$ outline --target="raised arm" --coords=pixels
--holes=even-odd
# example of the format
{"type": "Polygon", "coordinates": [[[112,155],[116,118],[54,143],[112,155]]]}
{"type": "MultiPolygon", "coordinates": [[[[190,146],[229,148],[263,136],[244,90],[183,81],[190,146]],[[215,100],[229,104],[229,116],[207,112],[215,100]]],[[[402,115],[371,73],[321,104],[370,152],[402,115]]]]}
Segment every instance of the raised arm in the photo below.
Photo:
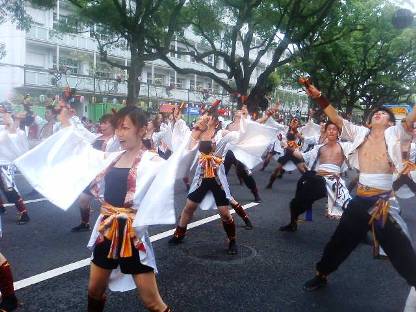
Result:
{"type": "Polygon", "coordinates": [[[343,125],[343,121],[342,117],[338,114],[337,110],[333,107],[325,96],[314,86],[312,84],[308,78],[300,78],[298,82],[305,86],[306,92],[320,107],[328,117],[337,127],[341,129],[343,125]]]}
{"type": "Polygon", "coordinates": [[[281,104],[278,102],[276,102],[275,106],[271,108],[266,111],[264,116],[263,117],[256,120],[257,122],[262,124],[266,123],[269,118],[280,110],[281,104]]]}

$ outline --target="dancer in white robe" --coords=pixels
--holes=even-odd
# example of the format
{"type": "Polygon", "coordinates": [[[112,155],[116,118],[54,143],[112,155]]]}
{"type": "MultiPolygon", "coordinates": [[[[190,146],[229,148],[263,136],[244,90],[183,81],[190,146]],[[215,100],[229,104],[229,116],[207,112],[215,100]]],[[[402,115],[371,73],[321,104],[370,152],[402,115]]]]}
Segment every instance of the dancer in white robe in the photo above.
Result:
{"type": "Polygon", "coordinates": [[[311,150],[307,152],[293,151],[294,156],[304,161],[308,169],[298,181],[295,196],[290,203],[290,213],[291,215],[290,224],[280,227],[280,231],[293,232],[297,230],[297,224],[298,216],[306,211],[312,209],[312,204],[317,200],[326,196],[328,197],[328,203],[327,216],[338,219],[342,216],[343,211],[351,198],[344,182],[341,177],[342,171],[346,169],[345,157],[344,150],[347,150],[346,145],[351,143],[338,142],[339,130],[335,124],[328,122],[325,126],[325,132],[327,140],[326,144],[317,145],[311,150]]]}
{"type": "Polygon", "coordinates": [[[94,181],[93,193],[97,195],[102,203],[101,211],[92,233],[88,246],[93,249],[88,295],[88,311],[103,311],[105,302],[105,292],[108,284],[111,290],[124,291],[137,287],[141,298],[147,309],[151,311],[170,311],[159,295],[155,277],[156,270],[155,258],[147,230],[147,225],[174,223],[174,184],[182,155],[181,149],[166,162],[156,154],[145,149],[142,142],[146,127],[146,119],[138,107],[125,107],[116,114],[117,123],[116,134],[125,152],[107,153],[93,149],[87,139],[77,128],[66,123],[68,127],[55,134],[14,162],[35,188],[57,206],[64,209],[69,208],[84,188],[94,181]],[[165,196],[154,196],[156,192],[165,196]]]}

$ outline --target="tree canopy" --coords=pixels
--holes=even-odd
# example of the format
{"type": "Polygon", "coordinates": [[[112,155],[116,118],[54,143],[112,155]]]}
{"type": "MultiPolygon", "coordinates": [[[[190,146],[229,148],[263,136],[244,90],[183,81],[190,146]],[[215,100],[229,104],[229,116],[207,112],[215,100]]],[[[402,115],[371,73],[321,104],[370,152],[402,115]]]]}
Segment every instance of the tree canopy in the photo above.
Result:
{"type": "Polygon", "coordinates": [[[282,75],[287,85],[292,85],[300,75],[307,74],[311,75],[315,84],[321,89],[334,104],[350,113],[356,107],[363,105],[368,108],[386,103],[395,103],[405,100],[416,91],[415,79],[416,61],[416,29],[408,28],[403,30],[395,28],[391,22],[397,8],[388,1],[370,0],[351,0],[345,8],[344,16],[349,19],[349,23],[359,26],[355,32],[347,32],[337,40],[324,46],[317,47],[303,51],[300,58],[291,62],[283,71],[282,75]]]}
{"type": "Polygon", "coordinates": [[[197,74],[214,80],[228,92],[248,96],[249,109],[256,110],[267,92],[268,78],[277,68],[289,63],[304,50],[323,43],[322,39],[328,27],[338,28],[339,20],[334,20],[340,16],[333,13],[343,4],[336,0],[318,0],[314,1],[298,0],[214,0],[210,1],[198,0],[189,0],[182,11],[181,19],[183,23],[191,28],[196,37],[198,44],[191,40],[183,33],[177,34],[177,41],[187,49],[175,53],[192,56],[198,62],[206,66],[208,70],[198,70],[191,66],[184,68],[177,65],[167,56],[166,49],[161,48],[161,43],[156,39],[152,41],[154,48],[161,52],[159,57],[181,74],[197,74]],[[259,70],[260,61],[269,55],[270,62],[262,65],[259,77],[254,81],[255,70],[259,70]]]}

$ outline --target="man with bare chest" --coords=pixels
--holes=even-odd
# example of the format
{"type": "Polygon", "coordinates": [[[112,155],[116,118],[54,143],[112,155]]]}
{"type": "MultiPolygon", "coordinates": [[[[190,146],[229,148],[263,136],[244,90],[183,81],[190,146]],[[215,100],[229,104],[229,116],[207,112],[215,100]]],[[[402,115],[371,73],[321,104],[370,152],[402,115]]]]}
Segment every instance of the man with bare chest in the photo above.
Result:
{"type": "Polygon", "coordinates": [[[356,196],[351,200],[342,216],[339,224],[332,237],[325,247],[323,256],[316,266],[317,273],[315,277],[304,284],[304,289],[310,291],[318,289],[326,285],[327,281],[327,276],[338,268],[366,235],[370,229],[373,234],[375,251],[382,247],[394,267],[403,278],[412,286],[416,286],[416,254],[404,227],[405,223],[393,207],[393,172],[401,172],[403,166],[401,148],[401,142],[408,140],[411,134],[411,129],[416,118],[415,108],[401,124],[395,125],[395,119],[391,111],[383,107],[378,107],[370,114],[368,127],[358,126],[340,117],[335,109],[321,93],[310,82],[301,81],[306,87],[307,93],[317,102],[332,122],[342,129],[341,139],[349,140],[351,144],[344,152],[348,159],[351,166],[356,168],[360,173],[356,196]]]}
{"type": "Polygon", "coordinates": [[[284,226],[280,227],[280,231],[293,232],[297,230],[297,222],[298,216],[306,211],[311,209],[314,202],[328,195],[328,210],[327,215],[330,217],[339,218],[342,214],[343,210],[350,199],[350,196],[344,182],[341,178],[341,173],[346,166],[344,165],[345,157],[343,152],[345,144],[350,144],[338,142],[339,130],[337,126],[331,122],[327,122],[324,127],[326,139],[325,144],[316,145],[312,150],[302,153],[295,150],[292,155],[305,162],[309,170],[298,180],[295,196],[290,203],[290,209],[291,219],[289,224],[284,226]]]}

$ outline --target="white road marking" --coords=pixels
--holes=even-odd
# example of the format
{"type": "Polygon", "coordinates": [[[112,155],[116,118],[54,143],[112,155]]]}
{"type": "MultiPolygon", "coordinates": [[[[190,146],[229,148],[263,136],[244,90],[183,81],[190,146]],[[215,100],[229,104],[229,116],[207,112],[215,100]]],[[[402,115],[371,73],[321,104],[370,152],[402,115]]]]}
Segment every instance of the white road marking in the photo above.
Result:
{"type": "MultiPolygon", "coordinates": [[[[87,259],[80,260],[73,263],[44,272],[21,280],[14,283],[15,290],[21,289],[44,281],[61,275],[84,267],[90,265],[90,258],[85,258],[87,259]]],[[[194,222],[193,222],[188,225],[188,229],[191,229],[213,221],[219,219],[221,215],[217,214],[194,222]]],[[[170,236],[174,233],[175,229],[171,229],[161,233],[156,234],[150,237],[151,242],[154,242],[170,236]]],[[[243,209],[247,209],[260,204],[252,202],[247,204],[243,205],[243,209]]],[[[230,210],[231,214],[233,214],[235,210],[230,210]]],[[[40,199],[36,201],[40,201],[40,199]]]]}
{"type": "MultiPolygon", "coordinates": [[[[39,202],[43,201],[47,201],[47,199],[45,198],[38,198],[40,199],[36,199],[24,201],[25,204],[39,202]]],[[[4,207],[9,207],[14,206],[14,204],[8,203],[9,204],[4,204],[4,207]]]]}

